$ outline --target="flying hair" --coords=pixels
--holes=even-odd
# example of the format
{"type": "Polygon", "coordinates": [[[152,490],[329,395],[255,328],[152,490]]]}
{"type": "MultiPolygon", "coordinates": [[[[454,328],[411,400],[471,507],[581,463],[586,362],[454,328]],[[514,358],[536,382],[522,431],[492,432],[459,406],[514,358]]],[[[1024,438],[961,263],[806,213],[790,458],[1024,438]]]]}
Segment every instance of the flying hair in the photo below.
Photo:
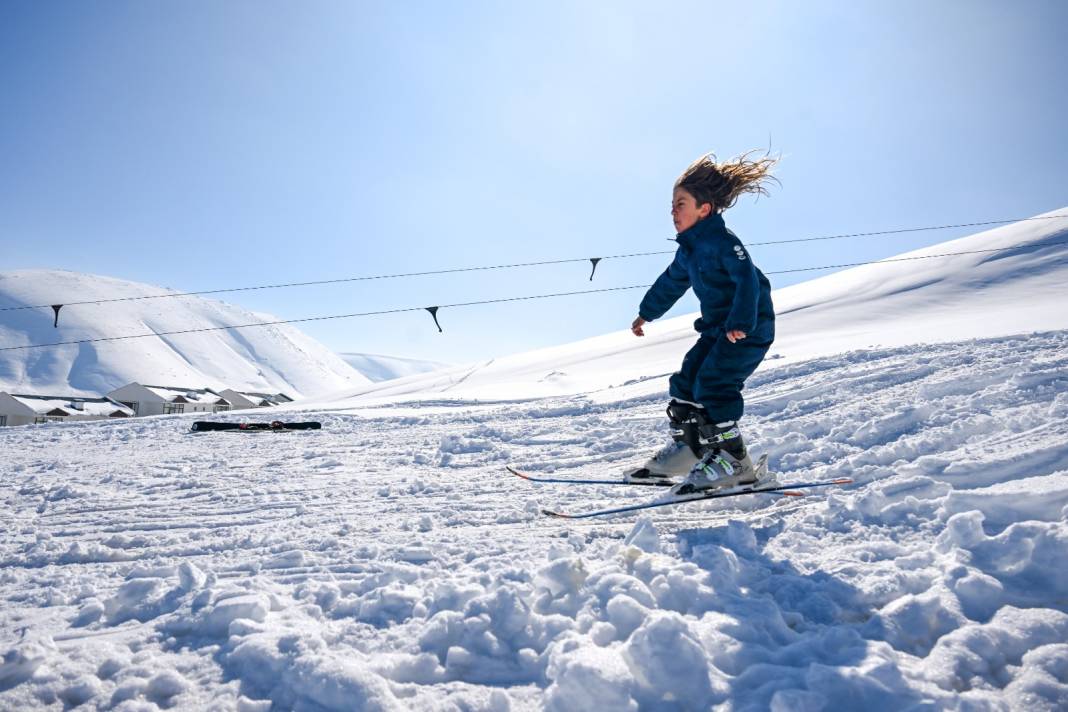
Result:
{"type": "Polygon", "coordinates": [[[693,196],[698,206],[709,202],[717,213],[733,206],[741,194],[769,195],[767,185],[772,182],[779,184],[778,180],[770,172],[780,159],[767,153],[761,157],[750,159],[753,150],[719,163],[714,153],[706,153],[689,165],[676,181],[673,188],[682,188],[693,196]]]}

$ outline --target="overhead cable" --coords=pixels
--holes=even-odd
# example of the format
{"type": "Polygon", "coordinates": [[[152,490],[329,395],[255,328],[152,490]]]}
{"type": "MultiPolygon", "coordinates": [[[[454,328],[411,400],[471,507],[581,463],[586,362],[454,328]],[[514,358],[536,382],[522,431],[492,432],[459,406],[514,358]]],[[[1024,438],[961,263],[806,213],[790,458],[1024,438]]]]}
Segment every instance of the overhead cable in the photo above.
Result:
{"type": "MultiPolygon", "coordinates": [[[[345,314],[302,318],[164,332],[158,332],[139,334],[7,347],[0,347],[1,351],[56,347],[60,346],[175,335],[298,323],[302,323],[429,310],[440,330],[437,317],[438,309],[503,303],[641,289],[648,289],[651,285],[628,286],[495,299],[440,305],[432,307],[413,307],[345,314]]],[[[892,258],[872,261],[772,271],[764,274],[781,274],[794,272],[824,270],[965,255],[1021,250],[1038,249],[1060,245],[1068,245],[1068,241],[1051,242],[986,249],[892,258]]]]}
{"type": "MultiPolygon", "coordinates": [[[[592,262],[591,282],[599,260],[624,259],[648,256],[673,254],[675,250],[630,253],[588,258],[574,258],[433,270],[308,281],[158,294],[72,302],[65,302],[61,305],[31,305],[7,307],[0,307],[0,312],[44,308],[56,308],[58,321],[58,306],[90,305],[156,299],[299,287],[449,274],[554,265],[581,262],[592,262]]],[[[1006,220],[1000,220],[898,229],[882,231],[856,233],[745,243],[750,247],[876,236],[945,229],[982,226],[1039,220],[1046,220],[1068,218],[1068,215],[1055,215],[1006,220]]]]}

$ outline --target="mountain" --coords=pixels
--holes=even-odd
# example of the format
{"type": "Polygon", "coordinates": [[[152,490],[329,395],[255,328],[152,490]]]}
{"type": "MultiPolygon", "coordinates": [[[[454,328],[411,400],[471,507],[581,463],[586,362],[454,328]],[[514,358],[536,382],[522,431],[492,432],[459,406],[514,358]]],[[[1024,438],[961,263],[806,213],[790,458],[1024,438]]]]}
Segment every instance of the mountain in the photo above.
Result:
{"type": "MultiPolygon", "coordinates": [[[[1064,305],[1064,285],[1068,283],[1068,219],[1051,219],[1068,213],[1068,208],[896,256],[885,261],[848,269],[773,292],[777,315],[777,340],[763,367],[873,346],[889,347],[1068,328],[1068,309],[1064,305]],[[935,258],[945,253],[971,253],[935,258]]],[[[325,403],[434,398],[529,398],[586,392],[644,383],[647,390],[665,389],[665,376],[675,371],[696,336],[692,327],[696,313],[648,324],[642,340],[625,330],[553,347],[338,392],[325,403]]],[[[620,320],[629,324],[632,314],[624,314],[620,320]]]]}
{"type": "MultiPolygon", "coordinates": [[[[0,390],[67,395],[101,394],[132,381],[165,386],[231,388],[261,392],[282,392],[294,398],[368,385],[369,381],[323,345],[286,324],[237,330],[221,330],[0,352],[0,390]]],[[[59,327],[54,329],[52,309],[0,311],[0,346],[17,346],[157,332],[183,331],[277,320],[270,315],[254,313],[236,306],[193,296],[146,299],[137,298],[176,292],[155,286],[102,276],[55,270],[22,270],[0,273],[0,309],[21,306],[101,300],[130,300],[86,305],[69,304],[60,310],[59,327]]]]}
{"type": "Polygon", "coordinates": [[[354,353],[340,353],[339,357],[374,383],[433,371],[448,367],[448,364],[436,362],[378,355],[354,353]]]}

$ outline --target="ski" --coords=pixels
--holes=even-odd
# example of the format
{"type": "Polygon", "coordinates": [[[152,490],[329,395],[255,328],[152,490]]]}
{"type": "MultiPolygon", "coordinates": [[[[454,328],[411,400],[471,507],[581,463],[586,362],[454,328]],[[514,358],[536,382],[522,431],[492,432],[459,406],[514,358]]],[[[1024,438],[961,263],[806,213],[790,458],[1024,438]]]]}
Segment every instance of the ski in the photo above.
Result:
{"type": "Polygon", "coordinates": [[[808,488],[851,484],[853,480],[846,478],[829,480],[795,483],[770,487],[760,487],[752,489],[734,489],[727,491],[714,491],[667,499],[662,499],[628,506],[570,514],[546,509],[541,510],[542,514],[555,518],[574,519],[581,519],[625,513],[655,508],[671,506],[694,502],[754,494],[775,494],[785,496],[804,496],[804,493],[795,491],[808,488]]]}
{"type": "MultiPolygon", "coordinates": [[[[528,481],[537,483],[556,484],[601,485],[639,486],[650,487],[670,487],[680,484],[681,480],[672,479],[665,477],[649,477],[645,479],[630,480],[620,479],[572,478],[540,477],[516,469],[510,466],[505,467],[511,474],[528,481]]],[[[765,453],[758,460],[755,466],[757,480],[767,479],[767,461],[768,457],[765,453]]]]}
{"type": "Polygon", "coordinates": [[[321,429],[321,422],[285,422],[279,421],[252,423],[231,423],[207,421],[195,421],[191,428],[191,432],[212,432],[216,431],[239,432],[280,432],[298,430],[316,430],[321,429]]]}
{"type": "Polygon", "coordinates": [[[667,479],[654,479],[631,481],[620,479],[596,479],[574,478],[555,478],[534,476],[506,465],[507,470],[512,474],[527,481],[539,483],[571,484],[586,485],[615,485],[657,487],[670,487],[676,485],[678,481],[667,479]]]}

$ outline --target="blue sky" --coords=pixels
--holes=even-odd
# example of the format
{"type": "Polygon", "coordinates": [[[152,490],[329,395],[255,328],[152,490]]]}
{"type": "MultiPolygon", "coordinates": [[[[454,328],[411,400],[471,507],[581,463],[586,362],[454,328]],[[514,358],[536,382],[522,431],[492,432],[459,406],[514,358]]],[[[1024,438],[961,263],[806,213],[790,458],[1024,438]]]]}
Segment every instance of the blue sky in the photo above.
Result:
{"type": "MultiPolygon", "coordinates": [[[[404,2],[40,2],[1,0],[0,16],[0,269],[61,268],[192,290],[671,249],[670,189],[680,170],[705,150],[724,157],[769,144],[784,155],[770,199],[744,199],[725,217],[746,242],[1029,216],[1068,205],[1068,86],[1067,3],[1034,1],[770,2],[404,2]]],[[[641,291],[444,310],[440,335],[425,312],[316,323],[302,328],[334,349],[460,362],[483,359],[626,328],[635,315],[641,291]]],[[[653,282],[668,257],[604,261],[591,285],[588,265],[577,264],[225,295],[224,300],[287,318],[470,301],[653,282]]],[[[972,232],[957,230],[752,249],[755,262],[766,271],[884,257],[972,232]]],[[[780,287],[813,275],[771,278],[780,287]]],[[[697,308],[689,295],[670,314],[697,308]]]]}

